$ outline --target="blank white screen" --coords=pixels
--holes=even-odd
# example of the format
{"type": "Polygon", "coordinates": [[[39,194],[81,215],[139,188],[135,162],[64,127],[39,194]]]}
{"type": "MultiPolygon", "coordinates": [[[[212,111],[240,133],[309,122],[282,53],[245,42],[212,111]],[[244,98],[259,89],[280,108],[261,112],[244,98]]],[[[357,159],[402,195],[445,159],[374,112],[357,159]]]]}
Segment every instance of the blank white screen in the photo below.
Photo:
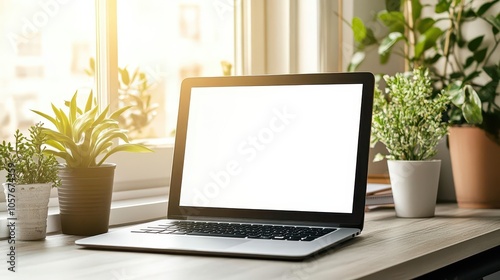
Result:
{"type": "Polygon", "coordinates": [[[301,211],[347,213],[352,212],[362,92],[362,84],[346,84],[342,85],[309,85],[230,87],[201,87],[192,89],[187,131],[180,202],[182,206],[301,211]]]}

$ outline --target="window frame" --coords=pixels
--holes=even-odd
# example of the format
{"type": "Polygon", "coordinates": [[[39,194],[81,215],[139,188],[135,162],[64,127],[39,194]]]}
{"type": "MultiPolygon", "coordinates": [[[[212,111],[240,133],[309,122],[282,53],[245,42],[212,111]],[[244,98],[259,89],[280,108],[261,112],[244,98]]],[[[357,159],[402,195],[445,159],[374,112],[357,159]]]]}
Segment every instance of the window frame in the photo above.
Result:
{"type": "Polygon", "coordinates": [[[347,69],[348,59],[353,53],[353,36],[346,36],[347,41],[340,43],[344,33],[349,34],[350,27],[342,21],[342,16],[348,21],[352,20],[354,7],[350,2],[346,3],[342,0],[276,0],[272,1],[258,0],[236,0],[235,4],[236,24],[236,50],[237,74],[249,75],[262,74],[304,73],[325,72],[339,72],[347,69]]]}

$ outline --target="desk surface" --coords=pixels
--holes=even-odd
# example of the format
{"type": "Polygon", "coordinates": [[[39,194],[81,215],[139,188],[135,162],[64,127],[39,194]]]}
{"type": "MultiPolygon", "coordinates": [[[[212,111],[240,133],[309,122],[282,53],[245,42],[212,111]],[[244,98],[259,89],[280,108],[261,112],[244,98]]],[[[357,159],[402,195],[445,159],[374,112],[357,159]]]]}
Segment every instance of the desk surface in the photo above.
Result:
{"type": "MultiPolygon", "coordinates": [[[[294,262],[267,260],[161,254],[94,250],[82,249],[74,245],[74,241],[80,237],[59,234],[46,237],[46,241],[28,242],[17,242],[16,253],[17,260],[16,269],[16,279],[23,279],[29,276],[46,276],[52,279],[149,279],[201,279],[352,279],[356,278],[375,279],[396,279],[416,277],[494,247],[500,245],[500,210],[477,210],[461,209],[453,204],[438,205],[435,218],[417,219],[396,218],[394,209],[377,209],[366,213],[365,229],[359,236],[341,246],[303,262],[294,262]]],[[[7,269],[7,264],[2,260],[0,276],[13,276],[7,269]]],[[[0,240],[3,259],[8,248],[7,240],[0,240]]]]}

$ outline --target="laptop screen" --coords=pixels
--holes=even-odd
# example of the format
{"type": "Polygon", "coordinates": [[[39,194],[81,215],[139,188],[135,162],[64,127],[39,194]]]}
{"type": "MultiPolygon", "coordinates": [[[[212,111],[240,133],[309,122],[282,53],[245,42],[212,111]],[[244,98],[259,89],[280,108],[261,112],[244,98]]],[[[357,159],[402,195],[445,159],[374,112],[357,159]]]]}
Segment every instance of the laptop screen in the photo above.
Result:
{"type": "Polygon", "coordinates": [[[295,221],[316,224],[341,224],[361,228],[363,224],[374,79],[372,73],[325,73],[321,74],[304,74],[222,77],[186,78],[182,84],[167,217],[175,219],[188,219],[192,217],[219,220],[223,218],[241,220],[253,220],[270,219],[278,221],[295,221]]]}
{"type": "Polygon", "coordinates": [[[193,87],[191,91],[190,112],[188,118],[180,201],[180,206],[321,212],[352,213],[362,91],[362,84],[322,84],[318,85],[284,85],[262,86],[193,87]]]}

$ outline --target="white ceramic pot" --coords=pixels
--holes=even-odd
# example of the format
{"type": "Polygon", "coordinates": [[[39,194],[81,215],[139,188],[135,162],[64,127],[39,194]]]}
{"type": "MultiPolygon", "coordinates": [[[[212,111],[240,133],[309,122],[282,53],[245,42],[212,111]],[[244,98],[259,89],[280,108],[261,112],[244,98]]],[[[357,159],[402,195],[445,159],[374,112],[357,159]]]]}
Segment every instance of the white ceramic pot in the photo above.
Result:
{"type": "Polygon", "coordinates": [[[396,213],[398,217],[417,218],[434,217],[437,195],[439,180],[441,160],[417,161],[400,161],[388,160],[388,167],[391,183],[396,213]]]}
{"type": "Polygon", "coordinates": [[[48,208],[48,204],[50,196],[51,187],[52,183],[40,184],[14,185],[14,189],[11,184],[3,183],[7,206],[7,216],[15,224],[14,237],[11,232],[9,235],[17,240],[38,240],[46,238],[46,232],[48,208]]]}

